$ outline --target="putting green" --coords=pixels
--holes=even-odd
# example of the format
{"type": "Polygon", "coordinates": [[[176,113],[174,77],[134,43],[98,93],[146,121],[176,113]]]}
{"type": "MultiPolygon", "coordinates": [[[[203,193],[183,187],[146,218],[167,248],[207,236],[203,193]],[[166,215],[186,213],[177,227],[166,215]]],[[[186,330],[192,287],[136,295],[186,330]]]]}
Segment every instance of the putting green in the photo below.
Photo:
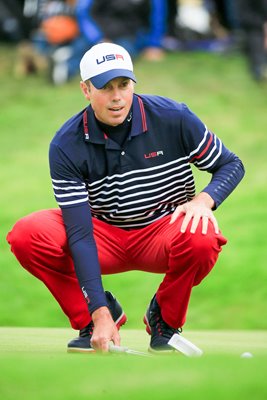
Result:
{"type": "MultiPolygon", "coordinates": [[[[36,352],[41,353],[45,352],[62,353],[66,352],[66,346],[67,342],[76,336],[78,333],[70,328],[16,328],[2,327],[0,330],[0,353],[36,352]]],[[[219,354],[230,355],[237,355],[246,352],[250,352],[255,355],[267,355],[267,331],[227,331],[215,330],[213,331],[184,331],[183,336],[193,342],[204,351],[204,355],[215,355],[219,354]]],[[[142,351],[146,351],[149,343],[149,337],[144,330],[130,330],[123,327],[120,331],[122,345],[142,351]]]]}
{"type": "MultiPolygon", "coordinates": [[[[187,331],[184,336],[204,350],[204,356],[199,358],[190,358],[180,355],[171,355],[148,357],[142,357],[126,355],[70,354],[66,353],[66,343],[77,334],[72,329],[29,328],[0,328],[0,398],[4,400],[51,400],[86,400],[90,399],[127,400],[180,400],[197,400],[205,398],[205,400],[265,400],[267,396],[266,371],[267,353],[267,331],[187,331]],[[255,357],[247,359],[239,357],[244,352],[251,352],[255,357]]],[[[144,330],[133,330],[121,329],[121,336],[123,345],[142,351],[146,351],[149,341],[149,337],[144,330]]]]}

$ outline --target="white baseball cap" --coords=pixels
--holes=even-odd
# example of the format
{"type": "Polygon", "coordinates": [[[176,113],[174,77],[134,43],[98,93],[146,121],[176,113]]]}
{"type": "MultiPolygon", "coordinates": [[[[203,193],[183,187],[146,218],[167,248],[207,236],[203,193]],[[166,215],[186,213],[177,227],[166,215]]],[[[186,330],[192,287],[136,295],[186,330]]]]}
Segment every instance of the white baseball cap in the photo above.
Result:
{"type": "Polygon", "coordinates": [[[90,48],[83,56],[80,63],[80,73],[82,81],[90,80],[97,89],[101,89],[105,85],[111,80],[118,77],[124,77],[129,78],[135,82],[136,82],[136,78],[133,72],[133,64],[129,53],[121,46],[111,43],[100,43],[90,48]]]}

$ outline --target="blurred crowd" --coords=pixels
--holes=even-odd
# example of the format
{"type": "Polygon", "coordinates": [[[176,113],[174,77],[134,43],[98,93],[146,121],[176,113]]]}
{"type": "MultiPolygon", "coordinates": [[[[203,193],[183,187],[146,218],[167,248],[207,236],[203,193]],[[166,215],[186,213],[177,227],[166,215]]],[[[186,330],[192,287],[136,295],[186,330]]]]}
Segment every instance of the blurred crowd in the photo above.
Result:
{"type": "Polygon", "coordinates": [[[74,0],[0,0],[0,40],[14,43],[17,47],[17,61],[14,68],[14,75],[21,76],[34,73],[44,72],[55,86],[63,84],[78,74],[80,60],[85,51],[93,45],[102,41],[110,41],[124,46],[130,53],[133,58],[141,57],[154,62],[162,59],[167,52],[191,51],[228,52],[234,50],[242,51],[247,58],[252,77],[259,81],[267,80],[267,0],[74,0]]]}

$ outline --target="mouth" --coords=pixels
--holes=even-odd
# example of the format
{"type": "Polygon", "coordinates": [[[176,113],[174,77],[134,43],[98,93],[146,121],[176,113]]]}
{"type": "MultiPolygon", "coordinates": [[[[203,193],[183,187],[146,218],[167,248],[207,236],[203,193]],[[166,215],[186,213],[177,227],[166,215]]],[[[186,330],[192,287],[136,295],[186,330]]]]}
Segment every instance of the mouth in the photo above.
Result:
{"type": "Polygon", "coordinates": [[[108,108],[109,111],[117,113],[123,110],[124,107],[111,107],[113,108],[108,108]]]}

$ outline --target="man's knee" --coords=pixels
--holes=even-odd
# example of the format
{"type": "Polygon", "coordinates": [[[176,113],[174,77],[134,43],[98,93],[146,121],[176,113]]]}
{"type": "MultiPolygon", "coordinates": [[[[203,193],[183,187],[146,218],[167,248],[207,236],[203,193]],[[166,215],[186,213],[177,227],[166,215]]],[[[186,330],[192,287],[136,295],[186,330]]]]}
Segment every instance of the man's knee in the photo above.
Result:
{"type": "Polygon", "coordinates": [[[200,232],[195,233],[191,237],[192,244],[192,248],[196,257],[201,261],[202,260],[204,261],[210,259],[217,259],[218,255],[222,251],[222,246],[226,244],[227,240],[220,234],[215,234],[214,227],[210,224],[207,234],[203,234],[200,232]]]}
{"type": "Polygon", "coordinates": [[[16,257],[17,257],[20,262],[23,262],[26,254],[30,247],[31,235],[33,227],[30,222],[28,217],[24,217],[16,222],[11,230],[8,234],[6,238],[8,243],[10,244],[11,250],[16,257]]]}
{"type": "Polygon", "coordinates": [[[200,259],[204,258],[209,258],[211,253],[213,253],[216,242],[215,234],[211,233],[205,234],[206,235],[200,234],[198,234],[194,233],[196,234],[191,234],[190,241],[190,245],[195,255],[200,259]]]}
{"type": "Polygon", "coordinates": [[[181,233],[177,236],[173,242],[172,252],[177,254],[182,252],[186,258],[194,259],[198,261],[198,264],[202,264],[211,259],[217,259],[218,254],[221,250],[221,247],[228,241],[220,234],[216,234],[213,225],[209,222],[209,227],[206,234],[202,234],[202,227],[203,226],[199,225],[195,233],[190,233],[190,226],[185,233],[181,233]]]}
{"type": "Polygon", "coordinates": [[[17,221],[7,236],[7,242],[11,245],[11,250],[21,263],[25,265],[30,254],[34,253],[34,249],[40,251],[48,247],[58,246],[63,247],[66,242],[66,234],[58,213],[51,210],[45,210],[43,211],[39,211],[26,216],[17,221]]]}
{"type": "Polygon", "coordinates": [[[7,239],[8,243],[13,247],[17,247],[24,246],[27,242],[29,239],[30,234],[33,230],[34,227],[29,216],[27,216],[18,220],[13,227],[9,233],[8,232],[7,239]]]}

